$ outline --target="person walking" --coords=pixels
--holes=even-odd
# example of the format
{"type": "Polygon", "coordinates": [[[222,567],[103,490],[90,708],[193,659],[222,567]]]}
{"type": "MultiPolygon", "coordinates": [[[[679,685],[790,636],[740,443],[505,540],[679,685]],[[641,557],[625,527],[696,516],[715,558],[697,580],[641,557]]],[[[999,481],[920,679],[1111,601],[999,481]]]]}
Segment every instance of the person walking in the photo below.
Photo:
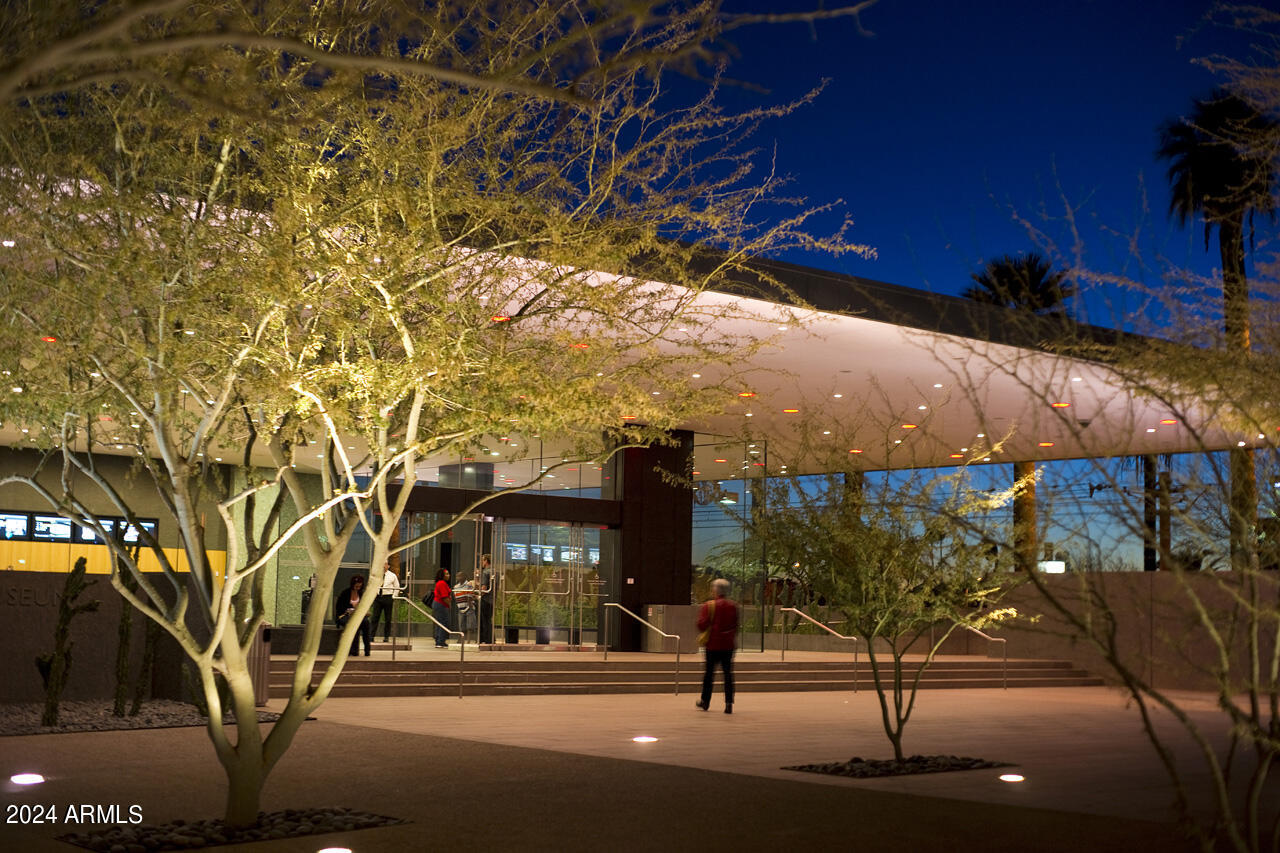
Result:
{"type": "Polygon", "coordinates": [[[373,605],[371,617],[371,633],[376,634],[380,623],[385,619],[384,642],[390,642],[390,637],[394,607],[394,597],[402,588],[398,577],[391,565],[390,560],[386,560],[383,567],[384,572],[381,587],[373,605]]]}
{"type": "Polygon", "coordinates": [[[432,602],[432,615],[438,624],[433,628],[436,648],[447,648],[450,607],[452,592],[449,582],[450,574],[448,569],[442,568],[436,574],[432,602]]]}
{"type": "Polygon", "coordinates": [[[725,714],[731,714],[735,697],[735,685],[733,671],[733,659],[737,644],[737,632],[739,617],[737,603],[727,597],[730,586],[729,580],[721,578],[712,582],[713,599],[703,603],[699,611],[697,626],[701,634],[699,638],[704,646],[705,666],[701,697],[694,705],[701,710],[708,711],[713,688],[715,667],[719,666],[723,670],[725,698],[725,714]]]}

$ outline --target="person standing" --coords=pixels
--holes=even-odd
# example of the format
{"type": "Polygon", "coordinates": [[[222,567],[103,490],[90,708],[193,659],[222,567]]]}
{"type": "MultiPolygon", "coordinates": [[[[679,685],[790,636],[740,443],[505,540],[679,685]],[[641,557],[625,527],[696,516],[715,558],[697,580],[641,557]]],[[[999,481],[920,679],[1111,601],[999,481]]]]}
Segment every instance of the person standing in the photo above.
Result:
{"type": "Polygon", "coordinates": [[[394,608],[394,597],[402,588],[398,577],[391,565],[390,559],[384,562],[382,584],[373,606],[371,617],[372,621],[371,628],[372,633],[376,634],[380,623],[385,615],[384,642],[389,642],[394,608]]]}
{"type": "Polygon", "coordinates": [[[493,599],[491,559],[489,554],[483,554],[480,559],[479,590],[479,643],[493,643],[493,614],[494,610],[493,599]]]}
{"type": "Polygon", "coordinates": [[[448,569],[440,568],[436,574],[432,602],[432,614],[437,623],[434,628],[435,644],[437,648],[447,648],[450,607],[452,593],[449,581],[450,574],[448,569]]]}
{"type": "MultiPolygon", "coordinates": [[[[353,616],[365,590],[365,576],[357,574],[352,577],[348,589],[339,594],[335,602],[335,621],[339,628],[343,628],[348,620],[353,616]]],[[[349,656],[358,656],[360,640],[362,639],[366,657],[371,655],[371,629],[367,614],[361,621],[352,640],[349,656]]]]}
{"type": "Polygon", "coordinates": [[[701,697],[695,704],[699,710],[708,711],[713,688],[715,667],[719,666],[724,674],[725,714],[731,714],[735,697],[735,685],[733,671],[733,659],[737,643],[737,631],[739,619],[737,603],[727,597],[730,586],[729,580],[721,578],[712,582],[713,598],[701,605],[697,622],[698,631],[706,633],[705,650],[705,666],[701,697]]]}
{"type": "Polygon", "coordinates": [[[459,629],[464,633],[464,639],[475,630],[477,623],[479,577],[480,573],[478,567],[474,574],[473,578],[465,579],[454,587],[453,591],[459,617],[459,629]]]}

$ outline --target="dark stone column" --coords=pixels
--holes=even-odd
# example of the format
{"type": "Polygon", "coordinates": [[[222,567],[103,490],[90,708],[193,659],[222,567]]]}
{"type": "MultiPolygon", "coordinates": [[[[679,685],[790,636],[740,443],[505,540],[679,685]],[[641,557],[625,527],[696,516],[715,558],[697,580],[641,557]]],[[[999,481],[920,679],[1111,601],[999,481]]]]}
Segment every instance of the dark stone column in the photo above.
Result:
{"type": "MultiPolygon", "coordinates": [[[[671,478],[688,478],[693,450],[693,433],[676,431],[673,445],[625,449],[614,455],[603,471],[602,498],[621,501],[621,525],[616,538],[615,577],[611,579],[612,599],[643,618],[646,604],[689,604],[692,579],[692,491],[671,478]]],[[[625,651],[640,650],[643,626],[626,616],[610,619],[615,625],[616,648],[625,651]]]]}

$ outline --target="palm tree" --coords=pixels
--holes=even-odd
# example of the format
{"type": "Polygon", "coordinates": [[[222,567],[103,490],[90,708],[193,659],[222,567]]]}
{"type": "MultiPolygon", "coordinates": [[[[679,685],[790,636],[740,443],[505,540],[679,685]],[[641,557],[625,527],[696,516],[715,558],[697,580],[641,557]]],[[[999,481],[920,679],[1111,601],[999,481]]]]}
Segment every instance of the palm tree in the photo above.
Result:
{"type": "Polygon", "coordinates": [[[1074,291],[1073,287],[1064,283],[1066,272],[1052,272],[1050,263],[1036,252],[1018,256],[1006,255],[986,262],[982,270],[970,276],[976,284],[963,291],[962,296],[975,301],[1040,314],[1061,314],[1074,291]]]}
{"type": "MultiPolygon", "coordinates": [[[[1172,190],[1169,212],[1183,224],[1197,215],[1204,219],[1206,250],[1212,229],[1217,228],[1223,279],[1224,330],[1227,348],[1248,352],[1250,348],[1249,290],[1244,267],[1244,226],[1257,213],[1275,216],[1275,202],[1271,194],[1277,178],[1269,151],[1280,127],[1239,96],[1219,89],[1206,99],[1195,101],[1192,115],[1168,122],[1161,129],[1157,157],[1171,161],[1167,174],[1172,190]]],[[[1236,448],[1230,451],[1229,537],[1232,569],[1245,570],[1256,542],[1256,473],[1252,450],[1236,448]]]]}

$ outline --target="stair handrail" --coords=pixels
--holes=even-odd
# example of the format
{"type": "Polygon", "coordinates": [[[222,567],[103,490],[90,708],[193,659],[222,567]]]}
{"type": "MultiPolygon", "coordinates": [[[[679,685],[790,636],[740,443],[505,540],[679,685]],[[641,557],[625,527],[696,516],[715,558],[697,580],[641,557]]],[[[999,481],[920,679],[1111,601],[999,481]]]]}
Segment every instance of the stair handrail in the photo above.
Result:
{"type": "MultiPolygon", "coordinates": [[[[854,641],[853,691],[858,692],[858,644],[859,638],[855,636],[842,635],[825,624],[817,620],[795,607],[785,607],[780,609],[780,612],[792,612],[801,617],[839,639],[854,641]]],[[[784,617],[783,621],[783,643],[781,651],[781,659],[785,662],[785,654],[787,649],[788,639],[787,625],[784,617]]]]}
{"type": "Polygon", "coordinates": [[[653,625],[620,604],[612,602],[607,602],[603,605],[605,610],[604,641],[603,645],[604,653],[603,660],[607,662],[610,641],[611,637],[610,626],[609,608],[616,608],[665,638],[676,638],[676,658],[674,684],[674,694],[679,696],[680,680],[680,635],[667,633],[653,625]]]}
{"type": "MultiPolygon", "coordinates": [[[[398,592],[394,597],[394,600],[403,600],[448,634],[460,637],[459,645],[458,692],[459,698],[463,698],[463,692],[465,661],[465,636],[463,632],[450,629],[441,623],[417,601],[398,592]]],[[[395,660],[395,649],[393,644],[392,655],[395,660]]]]}
{"type": "Polygon", "coordinates": [[[1003,656],[1003,689],[1007,690],[1007,638],[995,637],[991,636],[972,626],[962,624],[961,627],[991,642],[997,642],[1002,644],[1003,656]]]}

